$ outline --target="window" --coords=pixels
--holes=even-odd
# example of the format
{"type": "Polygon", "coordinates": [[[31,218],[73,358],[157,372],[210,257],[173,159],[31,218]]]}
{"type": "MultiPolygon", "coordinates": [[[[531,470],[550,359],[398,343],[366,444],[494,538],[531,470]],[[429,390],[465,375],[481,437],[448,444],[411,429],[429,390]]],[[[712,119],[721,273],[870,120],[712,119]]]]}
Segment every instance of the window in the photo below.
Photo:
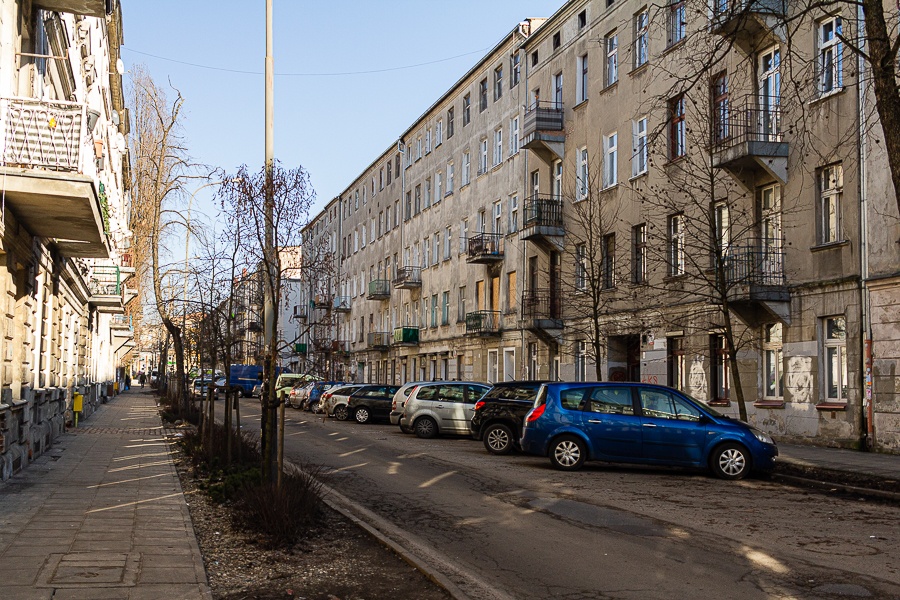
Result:
{"type": "Polygon", "coordinates": [[[640,224],[632,227],[632,282],[636,284],[643,284],[647,282],[647,231],[646,224],[640,224]]]}
{"type": "Polygon", "coordinates": [[[677,214],[669,217],[668,222],[668,272],[669,276],[679,276],[685,274],[685,259],[684,214],[677,214]]]}
{"type": "Polygon", "coordinates": [[[537,50],[535,50],[531,55],[531,61],[532,67],[538,66],[537,65],[539,61],[539,55],[537,50]]]}
{"type": "Polygon", "coordinates": [[[464,186],[470,184],[470,156],[469,152],[465,152],[463,156],[462,171],[462,180],[461,185],[464,186]]]}
{"type": "Polygon", "coordinates": [[[684,343],[684,337],[668,337],[666,346],[667,350],[668,376],[667,386],[683,391],[688,389],[688,374],[686,362],[687,356],[684,343]]]}
{"type": "Polygon", "coordinates": [[[392,162],[389,160],[386,164],[386,185],[390,185],[392,181],[392,162]]]}
{"type": "Polygon", "coordinates": [[[451,227],[447,226],[444,232],[443,257],[444,260],[449,260],[451,256],[451,242],[452,234],[451,227]]]}
{"type": "Polygon", "coordinates": [[[425,269],[431,265],[431,246],[429,238],[426,237],[423,241],[423,262],[421,266],[425,269]]]}
{"type": "Polygon", "coordinates": [[[714,245],[715,260],[724,260],[728,254],[730,243],[731,228],[729,208],[726,202],[723,201],[714,203],[713,210],[714,236],[715,234],[714,245]]]}
{"type": "Polygon", "coordinates": [[[466,286],[460,286],[458,293],[458,317],[457,322],[464,322],[466,314],[466,286]]]}
{"type": "Polygon", "coordinates": [[[404,209],[404,220],[409,220],[412,215],[412,192],[408,191],[406,194],[406,201],[404,209]]]}
{"type": "Polygon", "coordinates": [[[783,399],[783,332],[781,323],[767,325],[763,326],[763,342],[762,346],[763,360],[763,398],[777,400],[783,399]]]}
{"type": "Polygon", "coordinates": [[[604,168],[604,188],[608,188],[617,184],[617,133],[614,132],[604,138],[604,151],[605,155],[604,168]]]}
{"type": "Polygon", "coordinates": [[[575,354],[574,358],[575,368],[575,380],[579,382],[583,382],[587,380],[587,360],[586,341],[580,340],[575,342],[575,354]]]}
{"type": "Polygon", "coordinates": [[[478,174],[479,176],[487,172],[488,166],[488,139],[482,139],[480,143],[479,164],[478,174]]]}
{"type": "Polygon", "coordinates": [[[634,48],[633,52],[634,60],[634,68],[640,67],[648,62],[648,41],[649,19],[649,13],[646,9],[634,15],[634,48]]]}
{"type": "Polygon", "coordinates": [[[443,143],[443,119],[438,119],[435,130],[435,148],[443,143]]]}
{"type": "Polygon", "coordinates": [[[495,102],[501,98],[503,94],[503,66],[501,65],[495,69],[494,74],[494,100],[495,102]]]}
{"type": "Polygon", "coordinates": [[[416,160],[418,160],[422,158],[422,138],[418,136],[416,143],[416,160]]]}
{"type": "Polygon", "coordinates": [[[366,230],[367,231],[366,225],[362,225],[361,242],[361,247],[365,249],[367,242],[366,230]]]}
{"type": "Polygon", "coordinates": [[[467,126],[469,124],[471,115],[470,109],[471,107],[471,99],[470,94],[466,94],[463,99],[463,126],[467,126]]]}
{"type": "Polygon", "coordinates": [[[713,144],[718,143],[730,138],[730,113],[728,83],[727,73],[723,72],[713,78],[711,86],[711,91],[713,115],[713,144]]]}
{"type": "Polygon", "coordinates": [[[447,138],[449,139],[453,137],[454,133],[454,129],[455,109],[452,107],[450,107],[447,112],[447,138]]]}
{"type": "Polygon", "coordinates": [[[385,184],[384,183],[384,170],[383,168],[379,170],[379,191],[383,189],[385,184]]]}
{"type": "Polygon", "coordinates": [[[669,146],[670,159],[673,160],[685,156],[686,150],[685,100],[682,94],[669,101],[669,115],[670,119],[669,130],[669,146]]]}
{"type": "Polygon", "coordinates": [[[509,219],[508,232],[513,233],[518,231],[518,195],[511,195],[509,202],[509,219]]]}
{"type": "Polygon", "coordinates": [[[578,58],[578,71],[579,77],[577,81],[578,83],[578,89],[576,90],[577,102],[582,102],[588,99],[588,55],[586,54],[578,58]]]}
{"type": "Polygon", "coordinates": [[[433,260],[432,265],[435,266],[439,264],[440,258],[440,235],[437,231],[433,235],[433,241],[432,245],[433,249],[433,260]]]}
{"type": "Polygon", "coordinates": [[[398,153],[395,158],[395,172],[397,177],[399,177],[401,172],[401,171],[400,167],[401,161],[400,153],[398,153]]]}
{"type": "Polygon", "coordinates": [[[503,149],[502,128],[496,130],[494,136],[494,147],[493,166],[499,165],[503,160],[503,149]]]}
{"type": "Polygon", "coordinates": [[[421,205],[422,196],[421,191],[421,184],[415,185],[414,208],[414,215],[418,215],[422,210],[421,205]]]}
{"type": "Polygon", "coordinates": [[[438,298],[437,294],[432,295],[431,308],[431,327],[438,327],[438,298]]]}
{"type": "Polygon", "coordinates": [[[697,409],[673,394],[655,389],[641,388],[639,394],[643,416],[650,418],[698,422],[702,414],[697,409]]]}
{"type": "Polygon", "coordinates": [[[429,154],[431,152],[432,144],[432,130],[430,127],[426,130],[425,145],[425,154],[429,154]]]}
{"type": "Polygon", "coordinates": [[[824,371],[825,397],[827,401],[838,402],[847,402],[847,381],[848,375],[846,349],[846,321],[844,317],[831,317],[823,319],[824,337],[824,355],[825,367],[824,371]]]}
{"type": "Polygon", "coordinates": [[[435,191],[434,204],[439,203],[443,197],[443,186],[442,188],[443,180],[443,174],[439,171],[435,176],[435,191]]]}
{"type": "Polygon", "coordinates": [[[479,111],[482,112],[486,110],[488,106],[488,84],[487,79],[483,79],[479,84],[479,111]]]}
{"type": "Polygon", "coordinates": [[[648,172],[648,150],[647,135],[648,121],[647,117],[643,117],[638,120],[633,122],[633,143],[632,166],[632,176],[637,176],[648,172]]]}
{"type": "Polygon", "coordinates": [[[449,291],[445,291],[442,293],[441,312],[441,325],[445,326],[449,324],[449,291]]]}
{"type": "Polygon", "coordinates": [[[843,50],[840,38],[842,34],[842,21],[840,17],[831,17],[818,23],[819,58],[818,62],[819,88],[820,93],[825,94],[840,90],[843,86],[843,63],[842,56],[843,50]]]}
{"type": "Polygon", "coordinates": [[[517,306],[517,275],[516,271],[507,272],[507,311],[511,313],[515,313],[517,306]]]}
{"type": "Polygon", "coordinates": [[[582,30],[585,26],[586,28],[587,21],[586,14],[586,10],[582,10],[578,15],[578,28],[582,30]]]}
{"type": "Polygon", "coordinates": [[[517,116],[510,119],[510,154],[511,156],[519,152],[519,117],[517,116]]]}
{"type": "Polygon", "coordinates": [[[432,183],[430,178],[426,178],[425,182],[424,209],[430,208],[432,201],[432,183]]]}
{"type": "Polygon", "coordinates": [[[556,74],[553,78],[554,84],[554,106],[557,110],[561,110],[563,107],[563,73],[561,72],[556,74]]]}
{"type": "Polygon", "coordinates": [[[561,34],[560,32],[556,32],[553,36],[552,41],[552,46],[554,51],[560,48],[561,44],[561,34]]]}
{"type": "Polygon", "coordinates": [[[589,168],[588,151],[587,147],[579,149],[579,159],[577,183],[577,196],[580,201],[588,197],[589,190],[589,168]]]}
{"type": "Polygon", "coordinates": [[[713,394],[712,398],[713,402],[720,404],[727,404],[729,400],[730,385],[729,384],[730,369],[729,364],[729,355],[727,343],[725,336],[721,335],[712,335],[710,337],[712,356],[712,363],[714,367],[711,374],[712,375],[711,390],[713,394]]]}
{"type": "Polygon", "coordinates": [[[575,284],[576,290],[583,291],[587,290],[587,261],[586,246],[583,242],[575,246],[575,284]]]}
{"type": "Polygon", "coordinates": [[[826,167],[819,171],[819,228],[818,236],[820,245],[841,241],[841,203],[843,184],[842,166],[839,164],[826,167]]]}
{"type": "Polygon", "coordinates": [[[516,53],[511,56],[511,75],[510,88],[513,88],[518,85],[520,78],[521,72],[520,57],[519,53],[516,53]]]}
{"type": "Polygon", "coordinates": [[[615,267],[615,233],[605,235],[602,239],[601,251],[602,285],[603,289],[609,289],[614,288],[616,284],[615,267]]]}
{"type": "Polygon", "coordinates": [[[446,191],[446,195],[452,194],[454,189],[454,164],[450,162],[447,166],[447,174],[446,178],[447,182],[446,191]]]}
{"type": "Polygon", "coordinates": [[[675,0],[669,3],[667,18],[668,47],[678,43],[685,38],[686,32],[686,15],[685,0],[675,0]]]}
{"type": "Polygon", "coordinates": [[[466,253],[467,249],[468,227],[468,219],[463,219],[460,224],[460,240],[459,253],[462,254],[466,253]]]}
{"type": "Polygon", "coordinates": [[[606,53],[605,85],[608,86],[615,84],[618,79],[618,69],[617,65],[618,55],[618,37],[615,31],[607,35],[604,41],[604,46],[606,53]]]}
{"type": "Polygon", "coordinates": [[[492,225],[491,232],[495,234],[502,234],[502,202],[499,200],[494,203],[493,208],[493,220],[492,225]]]}

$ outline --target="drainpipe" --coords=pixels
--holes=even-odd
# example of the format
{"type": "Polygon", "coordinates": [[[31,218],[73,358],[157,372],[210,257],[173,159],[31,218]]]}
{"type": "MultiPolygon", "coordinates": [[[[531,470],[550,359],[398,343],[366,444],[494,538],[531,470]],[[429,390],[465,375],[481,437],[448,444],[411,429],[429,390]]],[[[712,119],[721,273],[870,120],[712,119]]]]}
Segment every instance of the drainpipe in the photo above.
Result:
{"type": "MultiPolygon", "coordinates": [[[[859,166],[859,192],[860,198],[859,227],[860,249],[860,317],[864,353],[862,360],[863,388],[864,392],[860,418],[867,425],[863,441],[866,449],[871,450],[874,446],[874,416],[872,380],[872,339],[870,317],[868,280],[869,276],[868,250],[867,195],[867,144],[865,122],[867,88],[864,76],[866,68],[865,60],[862,55],[857,54],[858,90],[859,166]]],[[[857,8],[857,21],[862,22],[865,17],[863,8],[860,4],[857,8]]],[[[865,49],[865,35],[860,33],[860,47],[865,49]]]]}
{"type": "MultiPolygon", "coordinates": [[[[523,153],[523,191],[521,209],[522,224],[524,228],[525,206],[529,183],[529,172],[528,165],[529,151],[525,149],[520,149],[523,153]]],[[[520,65],[524,66],[524,74],[520,83],[520,95],[524,92],[524,106],[527,106],[529,90],[528,84],[530,69],[526,54],[523,54],[521,44],[518,50],[520,54],[520,65]]],[[[526,340],[526,333],[524,327],[520,330],[521,342],[521,354],[523,365],[529,365],[529,379],[537,379],[536,374],[530,371],[530,357],[528,353],[528,346],[526,340]]],[[[523,240],[520,245],[520,272],[523,285],[527,285],[527,242],[523,240]]],[[[524,117],[519,131],[523,131],[524,124],[524,117]]],[[[524,310],[520,303],[519,310],[524,310]]]]}

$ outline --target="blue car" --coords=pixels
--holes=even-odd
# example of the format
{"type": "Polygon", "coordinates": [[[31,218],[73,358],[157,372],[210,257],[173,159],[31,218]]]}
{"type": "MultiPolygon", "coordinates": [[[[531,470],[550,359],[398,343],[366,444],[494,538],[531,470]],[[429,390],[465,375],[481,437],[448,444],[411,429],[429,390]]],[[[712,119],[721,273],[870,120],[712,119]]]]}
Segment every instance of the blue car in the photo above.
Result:
{"type": "Polygon", "coordinates": [[[778,448],[769,435],[746,424],[723,415],[677,390],[662,386],[633,383],[545,383],[538,393],[534,406],[525,417],[521,446],[525,453],[549,457],[553,467],[563,470],[577,470],[588,460],[624,463],[708,468],[717,476],[726,479],[742,479],[752,471],[766,472],[774,469],[778,448]]]}

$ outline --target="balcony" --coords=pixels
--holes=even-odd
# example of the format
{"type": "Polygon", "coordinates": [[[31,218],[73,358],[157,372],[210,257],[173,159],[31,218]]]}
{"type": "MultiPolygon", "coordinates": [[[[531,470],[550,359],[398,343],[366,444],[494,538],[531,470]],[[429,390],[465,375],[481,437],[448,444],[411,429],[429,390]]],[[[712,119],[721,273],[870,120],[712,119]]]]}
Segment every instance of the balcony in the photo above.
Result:
{"type": "Polygon", "coordinates": [[[419,327],[398,327],[393,329],[393,346],[418,346],[419,342],[419,327]]]}
{"type": "Polygon", "coordinates": [[[554,102],[538,102],[527,108],[524,115],[521,147],[533,151],[543,160],[548,163],[558,159],[562,160],[564,156],[565,137],[564,132],[564,113],[562,105],[554,102]]]}
{"type": "Polygon", "coordinates": [[[92,178],[82,174],[82,163],[93,156],[81,156],[90,145],[82,143],[88,136],[86,129],[86,106],[78,103],[57,101],[41,101],[25,98],[0,98],[0,153],[3,163],[0,172],[4,181],[4,202],[20,223],[35,236],[52,238],[66,257],[109,258],[105,220],[105,193],[95,185],[92,178]]]}
{"type": "Polygon", "coordinates": [[[389,332],[372,332],[367,334],[367,348],[374,350],[386,350],[390,347],[393,340],[393,335],[389,332]]]}
{"type": "Polygon", "coordinates": [[[334,296],[329,294],[319,294],[314,297],[313,302],[313,307],[316,309],[330,310],[333,306],[333,300],[334,296]]]}
{"type": "Polygon", "coordinates": [[[390,280],[384,279],[379,279],[369,282],[367,295],[367,299],[374,300],[386,300],[390,298],[391,294],[391,284],[390,280]]]}
{"type": "Polygon", "coordinates": [[[711,156],[714,167],[725,169],[748,191],[755,192],[760,176],[773,177],[783,185],[788,181],[788,162],[789,146],[784,136],[780,99],[748,97],[736,106],[727,104],[720,112],[725,114],[714,124],[711,142],[711,156]]]}
{"type": "Polygon", "coordinates": [[[349,351],[350,346],[349,342],[341,340],[333,340],[330,338],[314,338],[313,343],[313,347],[316,352],[332,355],[333,354],[342,356],[349,355],[350,349],[349,351]]]}
{"type": "Polygon", "coordinates": [[[466,246],[467,248],[467,255],[466,262],[472,264],[492,264],[503,260],[504,256],[504,239],[501,233],[480,233],[468,238],[466,246]]]}
{"type": "Polygon", "coordinates": [[[346,357],[350,355],[350,342],[342,340],[334,340],[331,344],[331,353],[339,357],[346,357]]]}
{"type": "Polygon", "coordinates": [[[520,233],[520,239],[530,241],[549,251],[561,251],[563,246],[564,229],[563,224],[563,202],[560,196],[546,196],[536,195],[526,199],[524,206],[524,218],[523,227],[520,233]]]}
{"type": "Polygon", "coordinates": [[[735,44],[747,53],[775,41],[774,30],[786,15],[786,0],[713,0],[709,27],[710,33],[725,37],[733,37],[735,44]]]}
{"type": "Polygon", "coordinates": [[[123,294],[124,286],[121,282],[119,268],[114,266],[94,266],[88,281],[90,296],[89,302],[95,306],[99,312],[120,314],[124,313],[124,301],[123,294]]]}
{"type": "Polygon", "coordinates": [[[465,318],[466,328],[466,334],[487,337],[500,336],[501,315],[500,311],[488,311],[484,310],[467,313],[465,318]]]}
{"type": "Polygon", "coordinates": [[[778,321],[789,324],[790,306],[790,295],[786,282],[784,263],[784,247],[782,240],[750,239],[738,244],[731,245],[726,252],[724,269],[729,302],[735,313],[746,323],[751,326],[757,326],[778,321]]]}
{"type": "Polygon", "coordinates": [[[291,318],[295,320],[301,321],[305,321],[308,317],[307,307],[303,304],[293,306],[293,312],[291,318]]]}
{"type": "Polygon", "coordinates": [[[345,313],[350,312],[351,308],[351,300],[350,296],[334,296],[332,303],[332,308],[337,312],[341,312],[345,313]]]}
{"type": "Polygon", "coordinates": [[[118,314],[113,316],[110,325],[111,329],[127,331],[133,331],[133,323],[131,315],[118,314]]]}
{"type": "Polygon", "coordinates": [[[396,277],[393,281],[394,288],[399,289],[413,289],[420,288],[422,284],[421,271],[422,271],[421,267],[411,266],[406,266],[399,269],[396,277]]]}
{"type": "Polygon", "coordinates": [[[47,10],[65,12],[82,15],[104,18],[107,14],[107,9],[108,0],[33,0],[32,4],[37,7],[47,10]]]}

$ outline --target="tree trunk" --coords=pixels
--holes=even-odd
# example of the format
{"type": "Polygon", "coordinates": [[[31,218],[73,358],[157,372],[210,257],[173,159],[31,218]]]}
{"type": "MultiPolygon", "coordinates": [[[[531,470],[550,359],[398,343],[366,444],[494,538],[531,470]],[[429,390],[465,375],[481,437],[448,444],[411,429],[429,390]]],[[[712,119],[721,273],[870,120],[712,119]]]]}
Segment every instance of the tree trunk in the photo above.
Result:
{"type": "Polygon", "coordinates": [[[733,389],[738,406],[740,421],[747,422],[748,418],[740,371],[738,364],[737,353],[734,341],[734,335],[733,324],[730,311],[727,302],[723,306],[723,313],[725,324],[725,329],[724,333],[729,359],[729,363],[733,384],[733,389]]]}
{"type": "Polygon", "coordinates": [[[176,397],[179,398],[179,405],[185,416],[185,418],[189,409],[185,383],[184,356],[184,349],[181,328],[173,323],[171,319],[164,318],[163,322],[167,330],[171,337],[176,360],[175,391],[176,397]]]}

